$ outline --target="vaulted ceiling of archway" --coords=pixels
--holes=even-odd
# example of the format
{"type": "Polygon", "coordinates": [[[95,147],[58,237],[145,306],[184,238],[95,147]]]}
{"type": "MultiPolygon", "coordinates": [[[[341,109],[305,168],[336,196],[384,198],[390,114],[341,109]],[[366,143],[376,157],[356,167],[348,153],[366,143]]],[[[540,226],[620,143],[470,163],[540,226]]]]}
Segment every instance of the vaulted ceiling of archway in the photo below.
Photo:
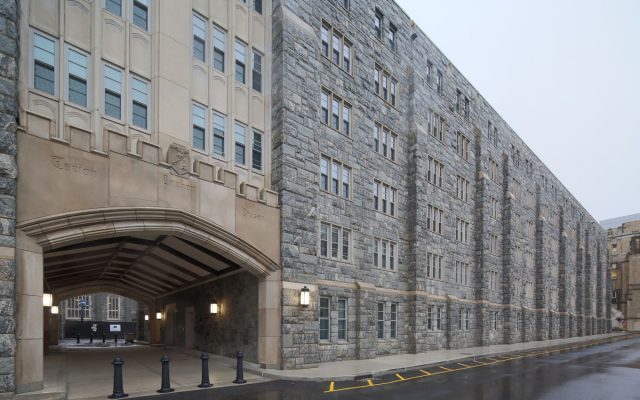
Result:
{"type": "Polygon", "coordinates": [[[161,235],[156,237],[116,237],[75,244],[47,251],[44,256],[45,289],[54,292],[85,283],[103,282],[124,285],[146,297],[155,297],[202,281],[209,278],[230,273],[241,267],[207,248],[178,237],[161,235]]]}

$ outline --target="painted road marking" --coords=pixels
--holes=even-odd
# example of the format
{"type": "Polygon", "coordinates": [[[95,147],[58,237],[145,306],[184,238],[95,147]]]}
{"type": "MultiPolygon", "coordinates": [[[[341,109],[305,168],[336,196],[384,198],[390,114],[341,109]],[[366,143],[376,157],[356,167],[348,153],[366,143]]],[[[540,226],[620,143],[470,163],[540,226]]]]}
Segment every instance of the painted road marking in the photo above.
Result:
{"type": "Polygon", "coordinates": [[[368,385],[368,386],[372,386],[374,385],[372,380],[371,379],[367,379],[368,385]]]}
{"type": "Polygon", "coordinates": [[[397,373],[394,375],[397,377],[401,380],[405,380],[406,379],[399,374],[397,373]]]}
{"type": "Polygon", "coordinates": [[[443,366],[439,366],[439,368],[443,369],[441,370],[450,371],[448,372],[454,371],[454,370],[447,368],[443,366]]]}
{"type": "Polygon", "coordinates": [[[465,368],[471,368],[473,367],[462,363],[458,363],[458,365],[463,366],[465,368]]]}
{"type": "Polygon", "coordinates": [[[429,376],[433,374],[429,372],[421,369],[419,371],[423,373],[425,376],[429,376]]]}
{"type": "Polygon", "coordinates": [[[330,382],[329,392],[334,391],[335,382],[333,381],[330,382]]]}

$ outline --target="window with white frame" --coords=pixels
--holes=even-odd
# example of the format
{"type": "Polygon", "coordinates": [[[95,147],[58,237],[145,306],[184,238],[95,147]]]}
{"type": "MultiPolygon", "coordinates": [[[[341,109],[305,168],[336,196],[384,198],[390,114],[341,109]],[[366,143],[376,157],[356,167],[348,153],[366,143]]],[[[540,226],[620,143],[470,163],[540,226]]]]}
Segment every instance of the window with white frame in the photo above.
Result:
{"type": "Polygon", "coordinates": [[[246,80],[247,48],[246,44],[236,38],[235,45],[235,80],[245,85],[246,80]]]}
{"type": "Polygon", "coordinates": [[[396,303],[391,303],[390,308],[390,336],[393,340],[397,338],[397,312],[398,304],[396,303]]]}
{"type": "Polygon", "coordinates": [[[324,258],[329,258],[344,261],[349,261],[351,252],[351,230],[338,225],[322,222],[320,225],[320,256],[324,258]]]}
{"type": "Polygon", "coordinates": [[[349,200],[351,194],[351,189],[352,171],[349,166],[329,157],[322,155],[321,157],[320,172],[320,187],[323,191],[331,193],[349,200]]]}
{"type": "Polygon", "coordinates": [[[321,121],[322,123],[347,136],[350,136],[351,118],[351,105],[329,91],[323,88],[321,95],[321,121]]]}
{"type": "Polygon", "coordinates": [[[499,255],[498,238],[498,236],[494,234],[489,234],[489,253],[492,255],[499,255]]]}
{"type": "Polygon", "coordinates": [[[470,182],[462,176],[458,175],[457,177],[456,186],[456,197],[461,200],[468,202],[469,194],[470,182]]]}
{"type": "Polygon", "coordinates": [[[428,156],[428,161],[427,178],[428,182],[438,187],[442,188],[443,184],[444,168],[444,164],[441,162],[430,156],[428,156]]]}
{"type": "Polygon", "coordinates": [[[497,331],[498,327],[498,311],[492,311],[491,314],[491,330],[496,331],[497,331]]]}
{"type": "Polygon", "coordinates": [[[427,124],[428,122],[427,130],[430,135],[435,138],[442,143],[445,143],[446,133],[446,120],[439,114],[433,111],[430,111],[427,117],[427,124]]]}
{"type": "Polygon", "coordinates": [[[379,267],[383,269],[388,269],[394,271],[396,268],[396,262],[397,256],[396,252],[397,246],[395,242],[388,240],[374,237],[373,244],[373,263],[375,267],[379,267]]]}
{"type": "Polygon", "coordinates": [[[124,0],[105,0],[105,9],[114,14],[118,16],[122,17],[122,1],[124,0]]]}
{"type": "Polygon", "coordinates": [[[457,132],[456,149],[457,154],[465,160],[469,161],[470,149],[470,141],[465,135],[460,132],[457,132]]]}
{"type": "Polygon", "coordinates": [[[87,83],[88,75],[88,55],[85,53],[70,46],[67,46],[67,86],[68,90],[67,97],[70,102],[87,108],[88,102],[88,87],[87,83]]]}
{"type": "Polygon", "coordinates": [[[322,55],[328,59],[334,64],[346,71],[347,73],[351,73],[352,57],[352,44],[349,40],[345,38],[343,34],[336,30],[327,22],[323,21],[321,29],[321,49],[322,55]]]}
{"type": "Polygon", "coordinates": [[[234,160],[237,165],[246,166],[246,146],[247,126],[241,123],[236,121],[234,125],[234,142],[235,140],[234,149],[234,160]]]}
{"type": "Polygon", "coordinates": [[[396,155],[396,147],[397,135],[389,128],[377,122],[374,125],[373,137],[374,141],[374,148],[376,152],[391,160],[391,161],[395,161],[396,155]]]}
{"type": "Polygon", "coordinates": [[[469,243],[469,238],[470,226],[469,222],[466,221],[459,218],[456,218],[456,240],[461,243],[469,243]]]}
{"type": "Polygon", "coordinates": [[[105,115],[121,120],[122,118],[122,91],[123,71],[106,64],[104,66],[104,99],[105,115]]]}
{"type": "Polygon", "coordinates": [[[39,32],[34,32],[33,35],[33,82],[34,88],[49,94],[55,95],[56,89],[56,65],[57,41],[50,38],[39,32]]]}
{"type": "Polygon", "coordinates": [[[442,280],[443,278],[443,270],[442,266],[443,262],[443,256],[441,255],[428,252],[426,258],[427,262],[426,269],[426,274],[427,278],[431,279],[442,280]]]}
{"type": "Polygon", "coordinates": [[[470,327],[470,313],[469,309],[465,309],[464,312],[464,330],[466,330],[468,331],[470,327]]]}
{"type": "Polygon", "coordinates": [[[489,178],[496,183],[500,184],[499,164],[495,160],[491,159],[489,159],[489,178]]]}
{"type": "Polygon", "coordinates": [[[490,199],[490,216],[495,219],[498,219],[498,215],[499,205],[498,200],[494,197],[491,196],[490,199]]]}
{"type": "Polygon", "coordinates": [[[251,162],[252,164],[252,168],[257,171],[262,171],[263,167],[263,133],[254,129],[253,131],[252,146],[252,158],[251,162]]]}
{"type": "Polygon", "coordinates": [[[252,59],[252,88],[258,92],[262,92],[262,65],[263,55],[259,52],[253,48],[252,59]]]}
{"type": "Polygon", "coordinates": [[[376,94],[388,103],[395,107],[397,104],[397,93],[398,81],[387,71],[380,65],[376,64],[374,68],[374,90],[376,94]]]}
{"type": "Polygon", "coordinates": [[[438,94],[442,94],[443,92],[443,75],[441,71],[439,70],[437,70],[436,77],[436,90],[438,94]]]}
{"type": "Polygon", "coordinates": [[[382,27],[384,17],[383,16],[382,12],[378,9],[376,7],[375,11],[374,20],[374,27],[375,35],[378,39],[382,40],[382,27]]]}
{"type": "Polygon", "coordinates": [[[203,62],[206,62],[206,48],[207,26],[207,21],[202,17],[195,13],[194,13],[192,17],[193,45],[193,56],[194,58],[203,62]]]}
{"type": "Polygon", "coordinates": [[[136,126],[143,129],[148,129],[148,109],[149,91],[150,85],[148,81],[137,77],[131,77],[131,98],[132,114],[131,121],[132,125],[136,126]]]}
{"type": "Polygon", "coordinates": [[[454,273],[455,279],[455,283],[467,286],[471,283],[470,272],[470,265],[467,263],[455,260],[455,265],[454,273]]]}
{"type": "Polygon", "coordinates": [[[380,181],[374,179],[373,191],[373,195],[374,209],[381,212],[392,216],[396,216],[396,209],[395,205],[397,197],[397,190],[389,185],[380,181]]]}
{"type": "Polygon", "coordinates": [[[390,23],[389,28],[387,32],[388,45],[390,49],[395,50],[396,50],[396,38],[397,30],[396,26],[390,23]]]}
{"type": "Polygon", "coordinates": [[[205,146],[206,115],[206,111],[205,107],[194,103],[192,105],[192,146],[196,149],[204,151],[206,147],[205,146]]]}
{"type": "Polygon", "coordinates": [[[120,296],[114,295],[109,295],[107,298],[107,319],[109,320],[116,321],[120,320],[120,296]]]}
{"type": "Polygon", "coordinates": [[[435,206],[429,205],[427,207],[427,229],[432,232],[439,234],[442,234],[443,210],[435,206]]]}
{"type": "Polygon", "coordinates": [[[463,313],[464,311],[461,307],[458,311],[456,320],[457,320],[458,329],[461,330],[463,329],[463,313]]]}
{"type": "Polygon", "coordinates": [[[443,307],[440,306],[436,308],[436,321],[435,328],[437,331],[441,331],[443,326],[443,319],[444,315],[443,311],[443,307]]]}
{"type": "Polygon", "coordinates": [[[489,289],[493,291],[497,291],[499,288],[499,276],[498,272],[494,271],[489,271],[489,289]]]}
{"type": "Polygon", "coordinates": [[[338,299],[337,304],[337,328],[338,340],[347,340],[347,299],[338,299]]]}
{"type": "Polygon", "coordinates": [[[141,28],[141,29],[148,30],[149,10],[148,0],[133,0],[133,5],[132,20],[133,24],[141,28]]]}
{"type": "Polygon", "coordinates": [[[320,297],[319,306],[319,340],[329,340],[330,336],[330,299],[327,297],[320,297]]]}
{"type": "Polygon", "coordinates": [[[433,325],[433,308],[432,306],[428,306],[427,309],[427,330],[429,331],[433,330],[434,326],[433,325]]]}
{"type": "Polygon", "coordinates": [[[385,304],[382,302],[378,302],[377,305],[377,338],[380,339],[384,339],[384,328],[385,323],[384,318],[384,312],[385,304]]]}
{"type": "Polygon", "coordinates": [[[92,306],[92,296],[88,295],[81,295],[83,296],[78,296],[67,299],[66,302],[65,313],[66,319],[73,319],[90,318],[92,313],[91,314],[92,306]]]}
{"type": "Polygon", "coordinates": [[[226,32],[221,28],[215,25],[214,24],[213,31],[213,63],[214,69],[224,73],[225,71],[225,65],[226,43],[226,32]]]}
{"type": "Polygon", "coordinates": [[[213,154],[218,156],[225,157],[226,121],[226,117],[220,113],[214,112],[212,120],[213,130],[213,154]]]}

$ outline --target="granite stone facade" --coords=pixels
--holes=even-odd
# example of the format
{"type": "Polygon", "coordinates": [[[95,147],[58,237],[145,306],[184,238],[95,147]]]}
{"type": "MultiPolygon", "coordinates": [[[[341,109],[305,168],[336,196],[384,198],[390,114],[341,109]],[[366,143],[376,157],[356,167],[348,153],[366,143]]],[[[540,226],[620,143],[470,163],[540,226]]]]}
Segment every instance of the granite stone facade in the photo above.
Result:
{"type": "Polygon", "coordinates": [[[17,65],[18,55],[18,8],[15,0],[0,2],[0,251],[0,394],[15,391],[15,349],[16,345],[15,330],[15,261],[14,257],[15,239],[16,183],[17,176],[16,153],[16,122],[18,106],[17,96],[18,69],[17,65]]]}
{"type": "Polygon", "coordinates": [[[273,182],[282,202],[282,355],[284,368],[309,367],[325,361],[371,358],[382,355],[589,335],[608,331],[607,308],[606,233],[446,57],[393,1],[351,0],[345,9],[342,1],[276,0],[273,5],[273,182]],[[350,171],[350,194],[324,187],[320,164],[323,157],[350,171]],[[338,114],[338,129],[333,128],[331,103],[326,124],[320,98],[323,91],[351,106],[349,135],[345,134],[344,114],[338,114]],[[396,189],[394,197],[395,215],[375,210],[373,188],[376,181],[396,189]],[[380,153],[381,139],[374,139],[376,125],[387,127],[395,137],[395,161],[380,153]],[[385,250],[394,254],[394,268],[373,262],[384,241],[395,245],[385,250]],[[339,44],[335,59],[330,38],[324,55],[321,30],[325,27],[339,44]],[[300,307],[298,295],[303,285],[311,288],[312,300],[308,307],[300,307]],[[387,91],[395,81],[395,101],[386,93],[382,76],[388,76],[387,91]],[[350,44],[350,68],[345,68],[343,43],[350,44]],[[322,243],[322,223],[330,226],[326,245],[322,243]],[[375,92],[374,69],[384,70],[375,92]],[[333,244],[332,227],[339,227],[338,243],[333,244]],[[376,13],[380,19],[380,39],[375,25],[376,13]],[[338,307],[339,300],[346,300],[346,312],[338,307]],[[342,246],[348,246],[349,257],[344,258],[342,246]],[[434,166],[434,160],[442,167],[441,176],[434,166]],[[436,272],[429,268],[437,258],[436,272]],[[344,229],[350,234],[344,243],[344,229]]]}

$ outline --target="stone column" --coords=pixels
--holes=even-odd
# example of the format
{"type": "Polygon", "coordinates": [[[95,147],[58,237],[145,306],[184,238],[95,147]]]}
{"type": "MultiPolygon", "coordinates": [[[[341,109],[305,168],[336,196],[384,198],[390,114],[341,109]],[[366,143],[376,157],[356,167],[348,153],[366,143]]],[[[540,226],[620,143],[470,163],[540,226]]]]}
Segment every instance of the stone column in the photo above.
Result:
{"type": "Polygon", "coordinates": [[[281,272],[277,271],[260,280],[259,285],[258,310],[258,361],[262,368],[281,368],[281,297],[282,291],[281,272]]]}
{"type": "Polygon", "coordinates": [[[42,249],[30,238],[18,231],[16,245],[16,392],[20,393],[37,390],[43,388],[43,280],[43,258],[42,249]]]}

